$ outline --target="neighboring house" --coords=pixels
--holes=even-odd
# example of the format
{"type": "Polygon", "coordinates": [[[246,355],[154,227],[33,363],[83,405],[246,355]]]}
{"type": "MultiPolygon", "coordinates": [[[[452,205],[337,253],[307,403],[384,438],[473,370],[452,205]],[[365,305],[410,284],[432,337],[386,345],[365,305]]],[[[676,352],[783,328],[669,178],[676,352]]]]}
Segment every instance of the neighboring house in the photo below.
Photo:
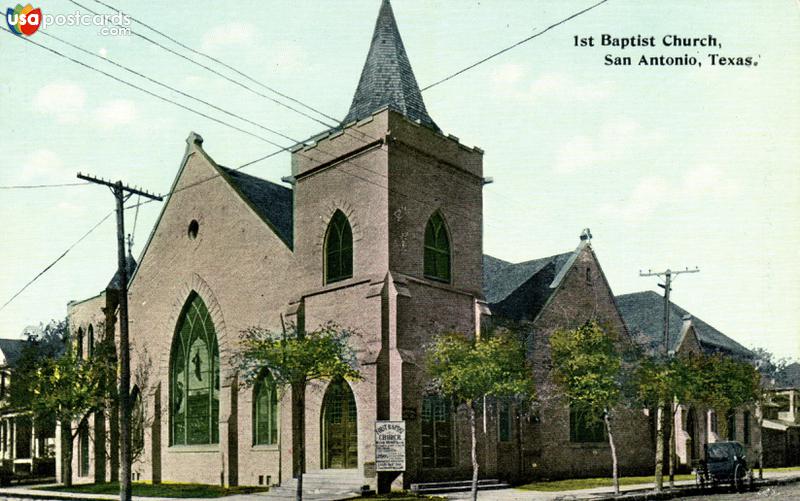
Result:
{"type": "Polygon", "coordinates": [[[13,472],[25,474],[33,473],[46,476],[54,475],[55,429],[53,423],[38,423],[34,421],[29,408],[14,405],[10,400],[12,385],[25,384],[25,382],[16,380],[14,376],[15,367],[22,357],[27,341],[20,339],[0,339],[0,457],[4,466],[9,465],[13,472]]]}
{"type": "MultiPolygon", "coordinates": [[[[528,332],[536,388],[540,404],[537,413],[530,419],[510,419],[508,407],[499,406],[497,419],[501,432],[505,427],[507,440],[500,438],[497,446],[498,470],[505,474],[504,478],[545,478],[603,476],[608,475],[611,462],[610,450],[602,421],[592,419],[578,409],[569,407],[560,397],[561,391],[554,384],[550,370],[550,335],[557,330],[576,328],[593,319],[613,330],[624,340],[628,333],[615,303],[613,294],[591,245],[591,233],[584,229],[580,244],[574,251],[519,263],[511,263],[484,255],[484,290],[494,323],[502,320],[516,322],[528,332]]],[[[620,408],[614,410],[612,426],[617,429],[615,437],[621,474],[636,474],[651,471],[655,449],[649,437],[650,419],[642,410],[620,408]]]]}
{"type": "MultiPolygon", "coordinates": [[[[117,407],[113,406],[105,412],[99,412],[80,423],[72,423],[70,427],[79,427],[78,435],[73,445],[73,474],[81,481],[101,482],[118,479],[119,464],[117,407]],[[101,449],[97,444],[106,444],[101,449]]],[[[96,296],[80,301],[73,301],[68,304],[68,317],[72,347],[84,360],[94,356],[96,344],[105,340],[116,338],[116,318],[119,302],[119,272],[116,272],[104,290],[96,296]]],[[[129,255],[127,259],[128,276],[132,276],[136,268],[136,261],[129,255]]],[[[57,458],[57,478],[60,482],[63,475],[61,457],[60,453],[57,458]]],[[[66,437],[66,430],[57,429],[59,445],[62,437],[66,437]]]]}
{"type": "Polygon", "coordinates": [[[781,387],[786,388],[800,388],[800,363],[794,362],[795,363],[788,364],[778,375],[776,383],[781,387]]]}
{"type": "MultiPolygon", "coordinates": [[[[750,458],[756,458],[760,432],[754,406],[731,410],[724,416],[718,416],[713,409],[701,409],[681,403],[677,407],[674,422],[676,431],[676,453],[680,466],[690,467],[693,461],[702,458],[703,444],[726,440],[738,440],[746,446],[750,458]]],[[[689,353],[721,354],[740,360],[748,361],[752,359],[752,352],[718,330],[675,304],[670,302],[669,315],[669,351],[676,354],[689,353]]],[[[630,333],[638,342],[652,352],[664,351],[664,298],[652,290],[616,296],[617,303],[630,333]]]]}
{"type": "Polygon", "coordinates": [[[800,389],[793,387],[770,390],[767,402],[764,406],[764,417],[762,425],[762,436],[764,451],[764,467],[796,466],[800,464],[800,403],[800,389]]]}

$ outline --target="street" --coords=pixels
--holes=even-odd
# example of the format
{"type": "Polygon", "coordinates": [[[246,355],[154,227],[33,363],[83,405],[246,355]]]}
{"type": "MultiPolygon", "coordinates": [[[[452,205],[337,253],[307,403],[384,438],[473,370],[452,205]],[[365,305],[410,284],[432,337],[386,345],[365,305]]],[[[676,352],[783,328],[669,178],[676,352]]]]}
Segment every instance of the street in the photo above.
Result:
{"type": "MultiPolygon", "coordinates": [[[[716,501],[739,501],[750,500],[771,499],[794,500],[800,499],[800,483],[792,483],[792,484],[781,486],[766,486],[755,492],[735,493],[730,493],[720,492],[719,494],[707,496],[702,496],[702,499],[712,499],[716,501]]],[[[698,496],[684,498],[687,499],[701,499],[698,496]]]]}

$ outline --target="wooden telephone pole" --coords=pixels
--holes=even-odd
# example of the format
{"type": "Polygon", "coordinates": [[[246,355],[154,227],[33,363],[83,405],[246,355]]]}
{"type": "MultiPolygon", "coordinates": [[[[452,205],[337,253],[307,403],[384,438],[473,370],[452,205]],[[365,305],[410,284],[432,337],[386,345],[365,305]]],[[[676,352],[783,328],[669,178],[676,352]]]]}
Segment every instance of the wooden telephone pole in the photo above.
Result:
{"type": "MultiPolygon", "coordinates": [[[[663,335],[664,349],[664,361],[670,357],[670,336],[669,332],[670,308],[670,295],[673,278],[679,274],[700,272],[699,268],[691,269],[687,268],[683,270],[673,271],[669,269],[662,272],[653,272],[649,270],[644,274],[640,269],[639,276],[644,277],[656,276],[664,278],[664,284],[657,284],[665,290],[664,299],[664,331],[663,335]]],[[[656,436],[656,470],[655,475],[656,491],[661,492],[663,485],[663,452],[664,419],[666,402],[659,402],[657,411],[656,436]]],[[[676,438],[674,428],[675,404],[674,397],[670,403],[670,414],[669,427],[670,431],[669,456],[669,481],[670,487],[674,487],[675,455],[675,442],[676,438]]]]}
{"type": "Polygon", "coordinates": [[[120,181],[113,182],[89,175],[85,175],[78,172],[77,178],[111,188],[116,200],[117,238],[118,256],[119,296],[119,320],[120,330],[119,349],[120,371],[119,391],[121,444],[120,445],[121,466],[120,479],[120,501],[131,501],[131,467],[132,463],[131,446],[130,372],[130,358],[128,316],[128,269],[127,265],[124,220],[124,204],[133,194],[153,200],[162,201],[163,197],[146,192],[140,189],[127,186],[120,181]]]}
{"type": "Polygon", "coordinates": [[[659,276],[657,277],[665,276],[664,284],[657,284],[665,290],[664,299],[664,355],[668,357],[670,349],[669,322],[670,300],[671,285],[674,277],[681,274],[688,273],[696,273],[700,271],[699,268],[689,269],[688,267],[684,270],[673,271],[669,269],[662,272],[652,272],[650,269],[646,274],[641,271],[638,274],[642,277],[659,276]]]}

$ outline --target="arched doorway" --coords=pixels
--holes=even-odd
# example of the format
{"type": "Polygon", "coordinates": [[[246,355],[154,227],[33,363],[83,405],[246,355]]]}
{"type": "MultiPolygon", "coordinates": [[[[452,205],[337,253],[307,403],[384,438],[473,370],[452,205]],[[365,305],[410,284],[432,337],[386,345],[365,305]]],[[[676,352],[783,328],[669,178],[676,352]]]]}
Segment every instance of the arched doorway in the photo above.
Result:
{"type": "Polygon", "coordinates": [[[342,378],[332,382],[327,389],[323,402],[322,415],[322,467],[326,469],[348,469],[357,468],[357,453],[358,449],[357,434],[357,412],[354,396],[348,384],[342,378]]]}
{"type": "Polygon", "coordinates": [[[699,458],[698,449],[699,436],[697,424],[696,412],[694,407],[690,407],[687,413],[686,423],[685,427],[686,431],[689,436],[687,450],[687,465],[691,465],[694,460],[699,458]]]}

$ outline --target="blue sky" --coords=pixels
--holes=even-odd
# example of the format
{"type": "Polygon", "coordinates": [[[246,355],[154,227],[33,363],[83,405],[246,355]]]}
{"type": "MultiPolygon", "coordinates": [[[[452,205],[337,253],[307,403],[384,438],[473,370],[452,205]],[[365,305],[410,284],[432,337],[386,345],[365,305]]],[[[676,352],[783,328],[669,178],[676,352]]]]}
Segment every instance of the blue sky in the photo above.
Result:
{"type": "MultiPolygon", "coordinates": [[[[674,283],[673,300],[747,346],[764,346],[779,355],[800,358],[800,274],[798,268],[800,189],[800,96],[799,92],[800,4],[797,0],[707,2],[610,0],[598,8],[424,94],[427,109],[443,130],[485,150],[485,173],[496,181],[485,189],[485,252],[515,262],[574,249],[582,228],[591,227],[596,252],[616,294],[656,288],[656,280],[638,277],[638,270],[700,266],[701,273],[682,276],[674,283]],[[574,47],[573,36],[715,35],[723,47],[710,49],[574,47]],[[605,55],[695,55],[703,67],[609,67],[602,64],[605,55]],[[713,67],[707,63],[706,52],[757,57],[757,67],[713,67]]],[[[166,192],[176,172],[189,130],[200,132],[208,152],[222,165],[236,166],[275,150],[271,145],[169,105],[0,32],[0,140],[0,185],[73,182],[78,170],[166,192]]],[[[173,1],[168,4],[113,0],[114,5],[183,41],[240,68],[269,85],[334,116],[345,116],[358,80],[379,5],[379,1],[242,1],[235,3],[173,1]]],[[[590,1],[467,1],[395,0],[392,5],[419,83],[422,87],[594,3],[590,1]]],[[[96,185],[35,190],[0,190],[0,300],[4,302],[113,207],[112,195],[96,185]]],[[[96,27],[49,27],[47,31],[297,139],[319,133],[321,125],[235,86],[137,38],[100,36],[96,27]]],[[[16,337],[25,326],[65,315],[67,301],[97,294],[112,276],[116,260],[113,217],[0,313],[0,337],[16,337]]],[[[227,120],[218,113],[174,95],[37,33],[32,39],[227,120]]],[[[284,154],[246,169],[248,173],[277,181],[289,172],[289,155],[284,154]]],[[[140,209],[135,234],[135,254],[140,251],[159,212],[158,203],[140,209]]],[[[66,0],[35,3],[48,14],[73,13],[78,8],[66,0]]],[[[236,123],[256,133],[270,135],[240,121],[236,123]]],[[[91,0],[84,4],[103,10],[91,0]]]]}

